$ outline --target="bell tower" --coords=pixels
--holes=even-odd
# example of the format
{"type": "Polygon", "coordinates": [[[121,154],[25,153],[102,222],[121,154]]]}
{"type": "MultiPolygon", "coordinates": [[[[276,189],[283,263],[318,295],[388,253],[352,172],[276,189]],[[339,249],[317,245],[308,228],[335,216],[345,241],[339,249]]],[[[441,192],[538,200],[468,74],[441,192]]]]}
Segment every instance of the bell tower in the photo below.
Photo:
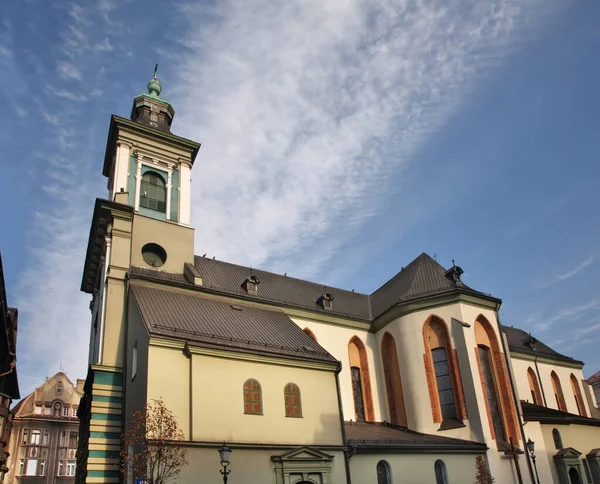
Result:
{"type": "Polygon", "coordinates": [[[153,77],[147,85],[147,92],[134,97],[130,119],[112,115],[109,130],[102,173],[108,178],[108,198],[96,200],[90,231],[81,287],[82,291],[92,295],[90,306],[92,317],[90,337],[88,374],[79,410],[80,434],[76,482],[120,482],[119,461],[113,456],[118,455],[120,439],[123,429],[127,335],[129,276],[133,266],[184,275],[184,268],[194,263],[194,231],[191,226],[191,172],[200,144],[173,134],[170,129],[175,113],[170,103],[160,96],[162,89],[155,68],[153,77]]]}

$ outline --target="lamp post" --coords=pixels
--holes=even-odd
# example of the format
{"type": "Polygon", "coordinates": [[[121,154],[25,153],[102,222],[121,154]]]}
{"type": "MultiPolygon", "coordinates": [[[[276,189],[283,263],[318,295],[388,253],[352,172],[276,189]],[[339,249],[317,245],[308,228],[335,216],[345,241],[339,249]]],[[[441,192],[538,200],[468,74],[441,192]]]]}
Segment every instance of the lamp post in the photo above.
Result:
{"type": "Polygon", "coordinates": [[[526,446],[532,460],[535,472],[537,484],[540,484],[539,476],[538,474],[536,462],[536,457],[534,452],[534,448],[535,444],[531,439],[528,439],[526,446]]]}
{"type": "Polygon", "coordinates": [[[230,464],[229,459],[231,453],[231,449],[224,443],[223,446],[218,449],[219,454],[220,458],[220,463],[222,467],[220,471],[223,477],[224,484],[226,484],[228,480],[228,476],[231,471],[227,468],[230,464]]]}

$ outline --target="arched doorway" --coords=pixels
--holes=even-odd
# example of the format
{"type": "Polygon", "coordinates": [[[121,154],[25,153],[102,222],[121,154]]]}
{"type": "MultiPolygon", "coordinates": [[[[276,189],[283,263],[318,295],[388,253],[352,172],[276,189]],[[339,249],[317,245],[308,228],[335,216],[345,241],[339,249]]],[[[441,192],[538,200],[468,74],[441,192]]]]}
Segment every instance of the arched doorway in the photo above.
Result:
{"type": "Polygon", "coordinates": [[[578,471],[575,467],[571,467],[569,471],[569,479],[571,484],[582,484],[582,482],[578,471]]]}

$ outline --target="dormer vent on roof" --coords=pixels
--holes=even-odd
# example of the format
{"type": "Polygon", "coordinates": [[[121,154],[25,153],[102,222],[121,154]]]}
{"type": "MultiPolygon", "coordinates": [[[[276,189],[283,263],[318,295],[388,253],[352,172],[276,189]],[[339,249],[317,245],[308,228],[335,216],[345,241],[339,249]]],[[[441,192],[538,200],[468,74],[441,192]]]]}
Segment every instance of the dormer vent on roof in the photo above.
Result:
{"type": "Polygon", "coordinates": [[[447,278],[457,285],[462,286],[463,284],[461,280],[461,275],[465,272],[460,267],[455,265],[454,260],[453,261],[453,266],[444,273],[445,277],[447,278]]]}
{"type": "Polygon", "coordinates": [[[523,339],[523,344],[529,348],[534,351],[536,351],[536,346],[535,346],[537,341],[535,337],[531,336],[531,334],[529,334],[529,337],[524,340],[523,339]]]}
{"type": "Polygon", "coordinates": [[[322,296],[321,295],[317,301],[317,302],[322,308],[328,310],[332,310],[333,308],[333,303],[334,297],[331,293],[325,292],[322,296]]]}
{"type": "Polygon", "coordinates": [[[258,277],[254,275],[252,275],[246,279],[243,283],[242,286],[248,294],[256,294],[258,291],[258,286],[260,283],[260,281],[258,277]]]}

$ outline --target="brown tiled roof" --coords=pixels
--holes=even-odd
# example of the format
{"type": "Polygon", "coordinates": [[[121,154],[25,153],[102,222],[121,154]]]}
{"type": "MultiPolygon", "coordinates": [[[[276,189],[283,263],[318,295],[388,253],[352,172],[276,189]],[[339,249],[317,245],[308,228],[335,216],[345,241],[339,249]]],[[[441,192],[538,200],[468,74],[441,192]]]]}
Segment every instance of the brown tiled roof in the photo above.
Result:
{"type": "MultiPolygon", "coordinates": [[[[370,322],[395,305],[435,295],[456,292],[467,293],[490,299],[498,300],[486,294],[474,290],[461,282],[457,283],[445,276],[445,269],[426,254],[422,254],[370,296],[363,294],[295,278],[203,257],[196,256],[194,262],[195,267],[202,278],[202,286],[197,289],[276,305],[310,310],[366,322],[370,322]],[[244,282],[251,275],[257,276],[260,281],[257,293],[248,293],[242,286],[244,282]],[[333,295],[333,308],[325,309],[319,301],[325,292],[333,295]]],[[[142,277],[168,283],[192,286],[183,275],[165,273],[160,271],[136,267],[131,267],[132,277],[142,277]]]]}
{"type": "Polygon", "coordinates": [[[468,451],[485,452],[487,448],[486,444],[482,443],[416,432],[405,428],[389,424],[360,422],[345,422],[346,439],[348,444],[357,449],[372,449],[376,448],[387,449],[395,449],[408,451],[413,450],[456,451],[468,451]]]}
{"type": "Polygon", "coordinates": [[[600,382],[600,371],[598,371],[585,381],[589,384],[592,385],[597,383],[600,382]]]}
{"type": "Polygon", "coordinates": [[[561,354],[557,352],[542,342],[533,337],[528,333],[520,329],[503,325],[501,330],[506,334],[510,352],[522,353],[530,355],[538,356],[564,362],[579,364],[583,365],[583,362],[561,354]]]}
{"type": "Polygon", "coordinates": [[[245,351],[267,353],[286,358],[332,362],[338,361],[305,333],[281,311],[260,309],[241,304],[235,304],[215,300],[198,293],[187,293],[131,283],[131,290],[140,313],[150,333],[157,335],[181,339],[207,346],[227,347],[245,351]]]}
{"type": "Polygon", "coordinates": [[[541,423],[556,424],[576,424],[600,427],[600,419],[590,418],[546,407],[533,404],[522,400],[521,404],[523,412],[523,416],[526,421],[537,421],[541,423]]]}

